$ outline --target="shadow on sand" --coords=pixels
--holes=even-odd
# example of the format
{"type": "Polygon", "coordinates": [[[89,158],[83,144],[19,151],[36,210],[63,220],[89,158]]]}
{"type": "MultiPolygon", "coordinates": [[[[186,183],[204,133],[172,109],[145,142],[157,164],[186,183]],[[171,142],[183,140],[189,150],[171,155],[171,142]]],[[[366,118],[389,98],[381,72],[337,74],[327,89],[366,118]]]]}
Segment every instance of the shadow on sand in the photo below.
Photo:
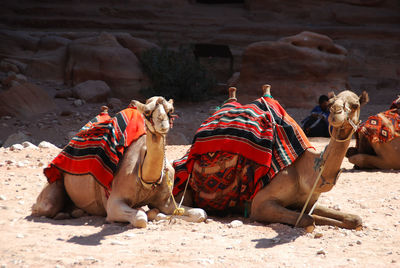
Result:
{"type": "Polygon", "coordinates": [[[27,216],[25,219],[29,221],[59,225],[83,226],[102,227],[99,232],[87,235],[76,235],[65,241],[67,242],[81,245],[92,246],[100,245],[102,240],[104,240],[106,236],[122,233],[132,228],[132,226],[128,224],[120,223],[106,223],[105,218],[96,216],[86,216],[79,218],[70,219],[58,220],[42,217],[27,216]]]}

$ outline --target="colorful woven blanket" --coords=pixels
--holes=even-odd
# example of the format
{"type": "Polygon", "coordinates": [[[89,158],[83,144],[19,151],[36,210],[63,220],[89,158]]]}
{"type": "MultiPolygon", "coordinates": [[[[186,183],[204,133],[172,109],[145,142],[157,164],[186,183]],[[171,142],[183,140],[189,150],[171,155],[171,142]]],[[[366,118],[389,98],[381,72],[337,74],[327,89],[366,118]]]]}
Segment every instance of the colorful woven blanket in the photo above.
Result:
{"type": "Polygon", "coordinates": [[[145,133],[145,124],[142,115],[134,107],[130,107],[116,114],[112,119],[106,112],[103,112],[88,122],[71,140],[68,144],[50,164],[44,169],[44,173],[50,183],[62,178],[62,172],[78,175],[90,174],[104,187],[109,191],[111,187],[113,176],[117,169],[118,163],[123,154],[125,148],[145,133]]]}
{"type": "Polygon", "coordinates": [[[381,143],[388,142],[395,138],[400,136],[400,116],[397,112],[397,108],[396,108],[378,114],[370,117],[365,122],[360,125],[358,132],[362,133],[368,138],[370,142],[375,143],[379,142],[381,143]]]}
{"type": "Polygon", "coordinates": [[[191,189],[200,189],[204,193],[217,194],[227,188],[229,184],[236,180],[228,168],[218,170],[219,175],[212,175],[212,180],[207,179],[204,172],[193,173],[194,162],[210,164],[216,160],[210,160],[211,153],[216,153],[219,158],[223,156],[229,158],[233,155],[238,155],[237,168],[252,166],[251,177],[251,184],[248,176],[241,177],[240,185],[231,191],[239,191],[239,195],[235,193],[227,193],[238,200],[228,200],[224,199],[219,203],[213,200],[201,207],[211,206],[218,210],[224,209],[228,206],[236,205],[238,201],[251,200],[259,190],[269,182],[279,171],[293,163],[306,149],[312,147],[299,125],[290,117],[279,103],[273,99],[268,97],[256,99],[252,104],[242,105],[237,102],[230,102],[225,104],[209,118],[204,121],[196,133],[191,147],[183,158],[174,161],[175,175],[174,196],[183,190],[189,174],[195,175],[195,179],[190,180],[191,189]],[[250,192],[242,191],[244,183],[252,187],[246,187],[250,192]],[[230,183],[224,182],[229,177],[230,183]]]}

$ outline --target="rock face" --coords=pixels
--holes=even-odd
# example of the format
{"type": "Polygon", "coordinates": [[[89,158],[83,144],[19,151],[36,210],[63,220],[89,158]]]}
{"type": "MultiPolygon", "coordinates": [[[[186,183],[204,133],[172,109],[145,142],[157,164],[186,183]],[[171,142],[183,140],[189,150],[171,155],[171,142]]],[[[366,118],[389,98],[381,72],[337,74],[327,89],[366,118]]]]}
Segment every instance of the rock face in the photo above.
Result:
{"type": "MultiPolygon", "coordinates": [[[[65,72],[60,72],[65,66],[61,56],[71,43],[83,38],[96,38],[102,30],[111,31],[120,45],[138,56],[143,47],[153,47],[153,43],[161,42],[173,48],[183,45],[202,43],[224,45],[229,46],[234,56],[234,72],[240,71],[243,52],[251,44],[262,41],[275,41],[287,36],[292,36],[304,31],[314,32],[328,36],[337,44],[347,48],[348,76],[350,88],[360,93],[364,89],[368,91],[371,97],[381,95],[383,91],[399,89],[400,83],[400,57],[399,53],[400,19],[400,2],[396,0],[303,0],[293,1],[263,0],[227,1],[223,4],[215,4],[220,1],[168,0],[142,1],[137,0],[123,1],[106,0],[98,1],[93,0],[79,1],[45,1],[26,0],[22,1],[3,1],[0,12],[0,23],[3,29],[17,29],[21,31],[12,31],[0,30],[0,60],[13,60],[25,64],[29,74],[21,72],[28,76],[38,77],[43,74],[48,79],[64,79],[65,72]],[[43,72],[31,67],[32,63],[44,70],[43,72]],[[66,39],[55,38],[56,34],[66,39]],[[66,47],[61,45],[66,40],[66,47]]],[[[106,81],[113,91],[120,81],[126,85],[126,80],[109,77],[111,81],[106,81]]],[[[0,69],[17,72],[17,68],[7,63],[0,64],[0,69]]],[[[72,83],[67,77],[65,81],[72,85],[83,81],[72,83]]],[[[383,102],[389,103],[396,93],[383,102]]],[[[105,59],[97,56],[90,59],[105,59]]],[[[89,79],[99,79],[97,76],[89,79]]],[[[136,84],[134,78],[131,84],[136,84]]],[[[90,57],[83,57],[86,61],[90,57]]]]}
{"type": "Polygon", "coordinates": [[[48,33],[38,33],[34,34],[25,32],[16,31],[0,30],[0,71],[6,72],[21,73],[31,78],[42,80],[49,80],[63,82],[70,87],[89,80],[102,80],[109,85],[114,96],[129,98],[138,97],[140,89],[148,84],[148,80],[142,73],[137,55],[150,48],[157,47],[156,45],[143,39],[133,37],[126,33],[116,33],[115,35],[107,33],[87,33],[83,34],[71,33],[58,34],[48,33]]]}
{"type": "Polygon", "coordinates": [[[90,80],[104,80],[112,89],[116,96],[130,98],[137,95],[141,87],[141,81],[145,78],[139,66],[139,61],[133,52],[121,46],[113,35],[107,33],[103,33],[95,37],[84,38],[73,41],[70,45],[68,52],[69,56],[66,68],[66,73],[65,80],[73,85],[90,80]]]}
{"type": "Polygon", "coordinates": [[[348,88],[348,77],[347,68],[346,49],[334,43],[329,37],[315,33],[309,32],[303,32],[297,35],[284,38],[277,41],[267,41],[254,43],[248,46],[244,52],[242,62],[238,87],[241,92],[253,96],[258,96],[262,93],[261,88],[263,84],[270,84],[272,88],[271,92],[274,97],[280,100],[284,100],[285,105],[293,107],[310,107],[315,105],[316,96],[327,93],[332,90],[337,92],[342,90],[348,88]]]}
{"type": "Polygon", "coordinates": [[[4,91],[0,91],[0,116],[7,115],[19,116],[28,117],[55,109],[57,107],[53,101],[45,91],[39,87],[30,83],[25,83],[23,84],[14,86],[9,89],[4,91]]]}

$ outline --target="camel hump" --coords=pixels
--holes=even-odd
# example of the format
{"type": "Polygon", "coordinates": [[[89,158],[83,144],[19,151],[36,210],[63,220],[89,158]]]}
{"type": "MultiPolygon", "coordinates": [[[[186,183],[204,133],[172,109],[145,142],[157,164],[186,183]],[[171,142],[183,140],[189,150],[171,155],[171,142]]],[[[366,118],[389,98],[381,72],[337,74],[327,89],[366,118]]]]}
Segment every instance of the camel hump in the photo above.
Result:
{"type": "Polygon", "coordinates": [[[271,95],[270,92],[270,90],[271,86],[267,84],[264,84],[262,87],[263,92],[263,96],[267,95],[271,95]]]}

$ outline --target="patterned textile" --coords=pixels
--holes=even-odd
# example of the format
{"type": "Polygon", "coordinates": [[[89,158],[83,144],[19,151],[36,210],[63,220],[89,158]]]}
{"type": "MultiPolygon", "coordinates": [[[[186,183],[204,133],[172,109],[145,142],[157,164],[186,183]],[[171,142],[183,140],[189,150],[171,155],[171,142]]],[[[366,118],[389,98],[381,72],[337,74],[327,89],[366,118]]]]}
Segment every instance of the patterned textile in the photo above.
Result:
{"type": "Polygon", "coordinates": [[[398,96],[398,98],[393,101],[389,109],[393,109],[397,108],[400,109],[400,96],[398,96]]]}
{"type": "Polygon", "coordinates": [[[125,148],[145,133],[145,129],[144,120],[140,112],[131,107],[119,112],[115,117],[110,118],[107,113],[103,112],[88,122],[71,140],[68,144],[50,164],[44,169],[44,173],[50,183],[62,178],[62,172],[79,175],[91,174],[106,190],[110,190],[114,173],[116,172],[119,160],[122,156],[125,148]]]}
{"type": "Polygon", "coordinates": [[[306,149],[312,147],[304,133],[295,121],[291,118],[277,101],[268,97],[263,97],[247,105],[242,105],[236,102],[230,102],[225,104],[209,118],[205,120],[196,133],[192,146],[183,158],[174,161],[175,176],[174,196],[183,190],[190,173],[193,178],[190,182],[191,189],[198,191],[195,195],[199,206],[219,210],[234,206],[239,203],[253,198],[257,192],[269,182],[279,171],[293,163],[306,149]],[[229,159],[237,155],[236,167],[223,167],[214,174],[203,172],[193,172],[195,163],[206,166],[213,166],[219,158],[224,157],[229,159]],[[215,196],[212,198],[201,198],[201,196],[215,196]],[[216,153],[213,159],[211,153],[216,153]],[[224,197],[220,197],[222,191],[224,197]]]}
{"type": "Polygon", "coordinates": [[[379,142],[381,143],[390,141],[396,137],[400,137],[400,116],[397,112],[397,109],[393,109],[386,111],[370,117],[363,123],[357,131],[363,134],[368,138],[370,142],[375,143],[379,142]]]}

